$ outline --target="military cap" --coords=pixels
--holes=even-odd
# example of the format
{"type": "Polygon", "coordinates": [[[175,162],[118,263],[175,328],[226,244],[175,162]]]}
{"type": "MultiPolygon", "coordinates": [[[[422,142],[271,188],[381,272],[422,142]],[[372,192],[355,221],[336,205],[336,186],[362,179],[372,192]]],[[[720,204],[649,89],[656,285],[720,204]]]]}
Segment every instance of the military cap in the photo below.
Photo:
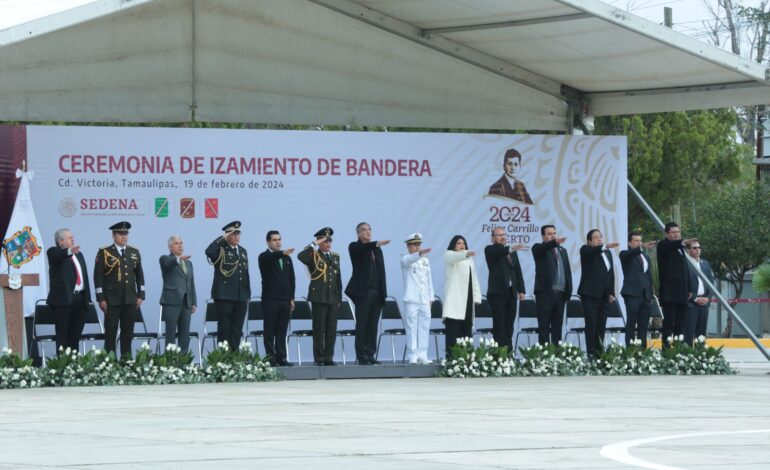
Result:
{"type": "Polygon", "coordinates": [[[422,242],[422,235],[419,233],[414,233],[409,235],[405,241],[406,245],[413,244],[421,244],[422,242]]]}
{"type": "Polygon", "coordinates": [[[334,230],[332,228],[328,227],[324,227],[315,233],[314,236],[317,238],[324,237],[332,241],[332,235],[334,234],[334,230]]]}
{"type": "Polygon", "coordinates": [[[131,228],[131,224],[129,222],[125,221],[121,221],[109,227],[109,231],[110,230],[114,232],[124,233],[128,233],[129,229],[131,228]]]}
{"type": "Polygon", "coordinates": [[[229,234],[233,232],[240,232],[241,222],[239,221],[233,221],[228,224],[222,228],[225,234],[229,234]]]}

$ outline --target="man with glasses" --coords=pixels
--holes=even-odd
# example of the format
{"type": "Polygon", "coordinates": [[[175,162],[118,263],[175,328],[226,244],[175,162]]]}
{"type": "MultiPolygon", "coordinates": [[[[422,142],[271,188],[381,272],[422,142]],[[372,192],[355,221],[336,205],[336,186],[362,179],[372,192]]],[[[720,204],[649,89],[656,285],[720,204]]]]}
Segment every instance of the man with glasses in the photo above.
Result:
{"type": "Polygon", "coordinates": [[[687,254],[695,264],[697,268],[688,262],[690,286],[687,318],[686,320],[684,336],[686,344],[692,344],[693,339],[702,336],[706,336],[708,318],[712,292],[698,275],[698,270],[705,274],[710,283],[714,283],[713,273],[709,262],[701,258],[702,250],[699,242],[697,240],[686,244],[687,254]]]}

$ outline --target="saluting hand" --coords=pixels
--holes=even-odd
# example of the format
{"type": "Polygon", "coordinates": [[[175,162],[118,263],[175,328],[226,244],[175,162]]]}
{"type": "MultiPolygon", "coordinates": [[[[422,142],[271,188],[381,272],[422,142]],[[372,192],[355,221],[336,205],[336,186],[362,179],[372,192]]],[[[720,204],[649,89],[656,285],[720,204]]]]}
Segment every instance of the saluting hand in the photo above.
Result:
{"type": "Polygon", "coordinates": [[[422,256],[430,252],[431,252],[431,248],[425,248],[427,249],[422,249],[418,252],[420,256],[422,256]]]}
{"type": "Polygon", "coordinates": [[[526,245],[522,244],[518,244],[511,247],[511,251],[525,251],[529,250],[529,247],[526,245]]]}
{"type": "Polygon", "coordinates": [[[379,247],[384,246],[390,243],[390,240],[381,240],[377,242],[377,246],[379,247]]]}
{"type": "Polygon", "coordinates": [[[616,248],[620,246],[620,243],[618,242],[610,242],[612,243],[607,243],[606,246],[609,250],[610,249],[616,248]]]}
{"type": "Polygon", "coordinates": [[[283,250],[283,255],[285,256],[289,256],[296,250],[293,248],[288,248],[290,249],[283,250]]]}
{"type": "Polygon", "coordinates": [[[78,253],[80,249],[80,246],[72,246],[70,249],[70,250],[73,255],[78,253]]]}
{"type": "Polygon", "coordinates": [[[185,255],[177,257],[182,260],[187,260],[191,259],[191,255],[185,255]]]}
{"type": "Polygon", "coordinates": [[[323,236],[316,238],[316,239],[314,243],[317,245],[325,241],[327,237],[323,236]]]}
{"type": "Polygon", "coordinates": [[[643,245],[645,249],[650,249],[654,248],[657,244],[659,242],[655,241],[650,241],[643,244],[643,245]]]}
{"type": "Polygon", "coordinates": [[[556,239],[557,244],[561,245],[562,244],[566,241],[567,238],[565,237],[561,237],[556,239]]]}
{"type": "Polygon", "coordinates": [[[476,255],[476,252],[474,251],[470,251],[470,250],[466,252],[466,257],[471,257],[476,255]]]}

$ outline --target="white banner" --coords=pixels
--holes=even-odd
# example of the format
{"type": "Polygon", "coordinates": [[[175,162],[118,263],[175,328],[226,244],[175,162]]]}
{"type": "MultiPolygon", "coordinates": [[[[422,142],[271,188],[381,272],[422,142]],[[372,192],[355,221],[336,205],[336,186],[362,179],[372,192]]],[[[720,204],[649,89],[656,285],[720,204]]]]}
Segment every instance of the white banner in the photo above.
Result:
{"type": "MultiPolygon", "coordinates": [[[[37,175],[32,182],[41,229],[49,239],[59,227],[70,227],[88,260],[94,259],[97,249],[112,242],[108,227],[123,219],[133,224],[128,243],[141,250],[147,286],[146,316],[152,330],[156,328],[158,299],[162,289],[158,257],[167,252],[166,241],[171,234],[180,234],[195,266],[199,303],[209,298],[212,272],[202,252],[225,224],[233,220],[242,221],[242,244],[249,252],[253,296],[259,296],[261,290],[256,258],[265,248],[265,233],[274,228],[282,233],[284,248],[303,248],[319,228],[330,225],[335,231],[333,249],[342,256],[343,284],[347,284],[351,271],[347,245],[355,239],[355,224],[364,221],[371,223],[374,239],[391,239],[393,243],[385,248],[388,294],[400,300],[403,290],[398,256],[406,251],[402,240],[413,231],[422,233],[432,261],[436,293],[443,297],[444,277],[442,255],[454,233],[465,235],[471,248],[482,254],[476,260],[483,292],[486,288],[486,268],[482,252],[494,226],[504,226],[512,243],[534,244],[540,240],[540,226],[553,223],[567,240],[576,287],[580,276],[578,251],[590,229],[600,228],[608,241],[627,241],[626,141],[625,137],[292,131],[94,127],[29,126],[28,131],[28,160],[37,175]],[[504,174],[504,156],[512,148],[522,156],[509,177],[504,174]]],[[[530,251],[519,253],[529,294],[533,291],[534,265],[530,251]]],[[[308,277],[300,270],[297,277],[297,296],[307,295],[308,277]]],[[[193,328],[201,327],[203,315],[194,315],[193,328]]]]}

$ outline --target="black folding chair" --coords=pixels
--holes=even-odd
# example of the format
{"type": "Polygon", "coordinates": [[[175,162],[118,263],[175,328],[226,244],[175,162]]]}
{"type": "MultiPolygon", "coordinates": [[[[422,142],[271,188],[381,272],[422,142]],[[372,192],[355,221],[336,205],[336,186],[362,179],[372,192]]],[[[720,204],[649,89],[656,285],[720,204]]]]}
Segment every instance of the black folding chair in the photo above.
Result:
{"type": "Polygon", "coordinates": [[[102,342],[102,347],[105,337],[103,324],[100,316],[97,311],[96,306],[92,303],[90,303],[86,312],[83,331],[79,343],[82,355],[86,353],[86,346],[88,342],[102,342]]]}
{"type": "Polygon", "coordinates": [[[653,296],[653,300],[650,307],[651,309],[650,321],[647,334],[648,348],[653,333],[657,333],[659,337],[662,336],[662,327],[664,316],[663,312],[658,300],[657,296],[653,296]],[[661,321],[654,321],[658,319],[661,321]],[[659,326],[654,326],[657,324],[659,326]]]}
{"type": "Polygon", "coordinates": [[[217,348],[217,334],[216,326],[218,323],[218,315],[216,307],[212,299],[208,299],[206,302],[206,309],[203,330],[203,336],[201,340],[201,345],[200,349],[201,353],[201,361],[202,359],[202,355],[205,351],[205,347],[207,340],[211,340],[213,344],[212,350],[217,348]],[[213,323],[214,325],[214,329],[210,331],[209,325],[213,323]]]}
{"type": "Polygon", "coordinates": [[[351,337],[355,337],[356,331],[355,327],[356,323],[355,315],[351,306],[351,302],[346,298],[344,298],[340,306],[338,314],[338,326],[337,335],[340,339],[339,343],[341,347],[343,365],[346,364],[345,343],[345,338],[351,337]],[[340,326],[347,325],[349,326],[352,323],[353,328],[344,328],[340,329],[340,326]]]}
{"type": "MultiPolygon", "coordinates": [[[[606,339],[606,334],[610,334],[613,339],[616,335],[625,334],[625,328],[626,322],[625,318],[622,313],[619,300],[616,299],[615,301],[609,304],[608,321],[611,319],[621,319],[622,323],[622,326],[617,326],[607,327],[605,330],[605,337],[606,339]]],[[[602,339],[604,343],[604,338],[602,338],[602,339]]]]}
{"type": "MultiPolygon", "coordinates": [[[[477,323],[479,319],[492,319],[492,312],[491,307],[486,296],[482,296],[481,304],[476,306],[475,311],[475,317],[477,323]]],[[[483,337],[493,335],[493,326],[485,327],[475,328],[474,336],[479,335],[483,337]]]]}
{"type": "MultiPolygon", "coordinates": [[[[32,341],[37,343],[42,360],[42,365],[45,366],[46,362],[46,357],[44,343],[51,343],[56,344],[56,337],[55,330],[56,318],[50,306],[46,302],[44,298],[36,302],[33,321],[32,336],[32,341]],[[37,331],[39,326],[49,328],[54,327],[54,334],[41,334],[37,331]]],[[[20,355],[20,351],[13,351],[20,355]]],[[[59,352],[55,351],[54,356],[59,352]]]]}
{"type": "Polygon", "coordinates": [[[303,297],[295,299],[295,307],[290,318],[289,333],[287,336],[287,357],[291,338],[295,338],[296,342],[298,359],[298,364],[302,366],[300,342],[300,338],[312,338],[313,334],[312,325],[312,311],[310,303],[303,297]],[[303,326],[310,322],[311,326],[309,329],[303,326]],[[302,322],[300,325],[296,322],[302,322]]]}
{"type": "Polygon", "coordinates": [[[520,335],[525,335],[527,339],[527,345],[531,347],[531,335],[536,335],[540,332],[537,323],[537,310],[535,298],[528,297],[519,302],[518,310],[519,324],[520,328],[516,335],[512,353],[515,354],[518,349],[518,343],[520,335]],[[535,326],[522,327],[521,324],[524,319],[529,320],[535,320],[535,326]]]}
{"type": "MultiPolygon", "coordinates": [[[[383,336],[389,336],[391,345],[392,357],[393,363],[396,363],[395,352],[394,337],[399,336],[404,337],[406,336],[406,332],[398,303],[394,297],[387,297],[383,308],[379,324],[379,328],[381,332],[378,338],[376,358],[379,358],[380,346],[381,340],[383,336]],[[385,328],[384,321],[398,320],[401,324],[401,328],[385,328]]],[[[402,357],[402,363],[405,359],[406,351],[406,344],[404,344],[404,349],[402,357]]]]}
{"type": "Polygon", "coordinates": [[[151,346],[153,340],[156,343],[155,348],[156,353],[160,353],[160,347],[159,334],[156,332],[150,332],[148,329],[142,313],[141,308],[136,308],[133,316],[134,322],[134,331],[132,340],[132,344],[136,341],[146,341],[151,346]],[[136,332],[138,326],[141,330],[136,332]]]}
{"type": "MultiPolygon", "coordinates": [[[[443,308],[443,304],[441,298],[436,295],[431,305],[431,319],[432,323],[435,319],[442,320],[443,308]]],[[[440,359],[440,354],[438,338],[440,336],[446,336],[446,330],[442,323],[442,326],[438,328],[429,328],[429,336],[433,336],[436,350],[436,360],[439,361],[440,359]]]]}
{"type": "Polygon", "coordinates": [[[249,341],[249,338],[254,338],[255,351],[259,354],[259,349],[258,338],[263,338],[263,344],[264,342],[264,314],[260,297],[255,297],[250,300],[248,306],[248,314],[246,324],[247,333],[246,340],[249,341]],[[255,325],[251,325],[253,321],[255,325]]]}
{"type": "MultiPolygon", "coordinates": [[[[166,346],[165,337],[165,326],[166,318],[164,310],[163,305],[160,305],[159,314],[158,334],[159,336],[159,348],[162,353],[164,349],[160,348],[160,342],[163,341],[164,348],[166,346]]],[[[198,332],[191,330],[189,333],[190,340],[194,339],[197,345],[198,361],[199,365],[202,365],[202,355],[201,342],[200,337],[198,332]]]]}
{"type": "Polygon", "coordinates": [[[574,296],[567,302],[566,308],[567,330],[564,336],[564,341],[566,341],[569,336],[573,334],[577,337],[578,343],[578,347],[583,347],[580,339],[580,335],[585,336],[585,320],[581,298],[574,296]],[[583,326],[570,326],[569,319],[582,321],[583,326]]]}

